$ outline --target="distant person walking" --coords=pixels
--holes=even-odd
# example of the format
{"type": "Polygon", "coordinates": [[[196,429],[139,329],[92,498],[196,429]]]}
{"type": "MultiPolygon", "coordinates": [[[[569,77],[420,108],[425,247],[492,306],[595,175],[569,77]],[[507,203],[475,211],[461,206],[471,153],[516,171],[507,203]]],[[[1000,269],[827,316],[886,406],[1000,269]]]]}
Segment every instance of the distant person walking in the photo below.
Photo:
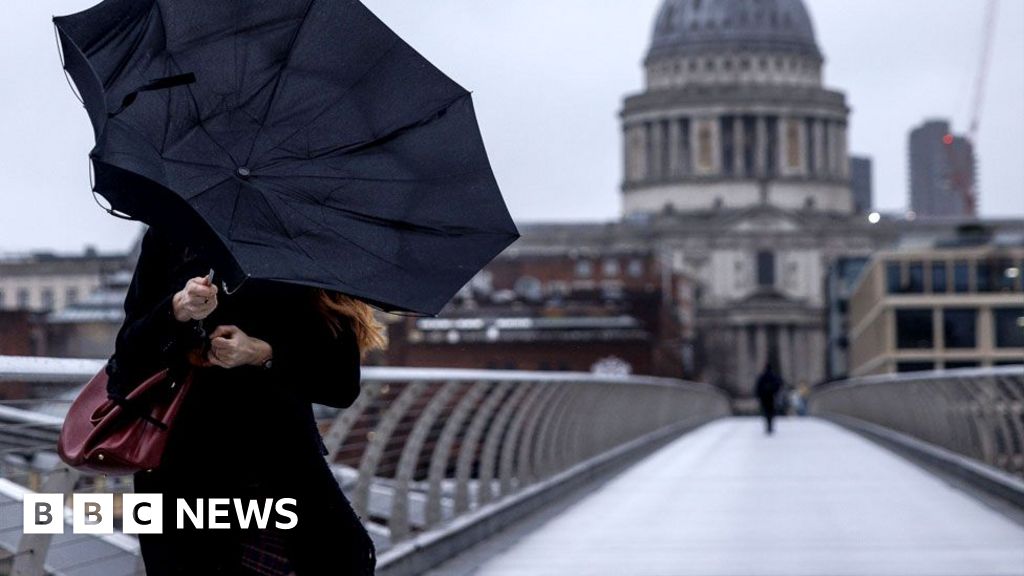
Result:
{"type": "Polygon", "coordinates": [[[773,421],[776,410],[776,398],[782,387],[782,380],[775,372],[771,363],[769,361],[766,365],[764,370],[757,380],[755,392],[759,400],[762,414],[766,421],[766,434],[773,434],[773,421]]]}

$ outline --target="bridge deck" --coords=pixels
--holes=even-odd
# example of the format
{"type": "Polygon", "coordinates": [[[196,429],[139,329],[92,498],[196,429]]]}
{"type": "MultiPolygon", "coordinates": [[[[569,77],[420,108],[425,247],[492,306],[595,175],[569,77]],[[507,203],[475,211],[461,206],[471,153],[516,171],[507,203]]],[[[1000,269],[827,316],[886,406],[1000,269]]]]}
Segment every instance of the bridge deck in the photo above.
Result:
{"type": "Polygon", "coordinates": [[[612,575],[617,576],[747,575],[813,576],[1024,575],[1024,528],[896,455],[833,424],[815,419],[782,419],[774,436],[765,437],[759,420],[734,418],[713,423],[668,445],[472,570],[476,576],[612,575]]]}

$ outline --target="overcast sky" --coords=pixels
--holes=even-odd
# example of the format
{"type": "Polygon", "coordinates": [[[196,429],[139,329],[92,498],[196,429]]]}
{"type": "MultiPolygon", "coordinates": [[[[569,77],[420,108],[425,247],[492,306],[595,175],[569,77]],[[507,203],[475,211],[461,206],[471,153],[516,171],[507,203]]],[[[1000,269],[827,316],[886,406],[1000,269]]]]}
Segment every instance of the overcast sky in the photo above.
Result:
{"type": "MultiPolygon", "coordinates": [[[[620,209],[621,145],[617,115],[624,95],[642,89],[641,64],[659,0],[366,0],[367,5],[421,52],[473,93],[491,159],[512,214],[518,221],[615,219],[620,209]]],[[[851,152],[874,157],[876,205],[885,210],[905,209],[907,202],[906,132],[927,117],[949,117],[958,131],[966,129],[979,54],[985,1],[977,0],[807,0],[826,61],[825,84],[846,93],[851,108],[851,152]]],[[[140,225],[112,218],[95,205],[89,190],[87,155],[92,137],[86,114],[71,94],[60,68],[50,17],[83,9],[95,0],[4,0],[0,8],[0,195],[0,253],[40,249],[77,252],[90,243],[103,251],[127,250],[136,237],[140,225]]],[[[978,146],[982,214],[990,216],[1024,215],[1024,0],[1002,0],[978,146]]]]}

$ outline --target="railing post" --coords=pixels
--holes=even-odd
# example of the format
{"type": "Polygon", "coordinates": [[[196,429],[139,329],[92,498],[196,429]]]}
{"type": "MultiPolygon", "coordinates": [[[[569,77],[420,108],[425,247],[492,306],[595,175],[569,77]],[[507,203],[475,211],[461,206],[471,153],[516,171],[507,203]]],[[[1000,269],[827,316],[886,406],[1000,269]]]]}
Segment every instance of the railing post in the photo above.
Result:
{"type": "Polygon", "coordinates": [[[469,478],[472,471],[472,464],[476,458],[477,448],[485,426],[490,420],[492,414],[514,383],[506,381],[501,383],[494,387],[475,415],[462,442],[457,462],[456,477],[456,492],[454,506],[456,516],[469,509],[470,504],[469,491],[469,478]]]}
{"type": "Polygon", "coordinates": [[[369,502],[371,484],[382,457],[384,451],[396,426],[427,386],[426,382],[416,381],[405,387],[394,402],[386,411],[373,432],[373,436],[363,453],[359,468],[359,473],[352,500],[353,508],[358,516],[368,516],[369,502]]]}
{"type": "Polygon", "coordinates": [[[446,382],[431,399],[429,403],[417,420],[400,456],[395,479],[395,486],[389,523],[392,541],[400,541],[409,535],[409,485],[413,479],[422,448],[429,432],[460,386],[459,382],[446,382]]]}
{"type": "Polygon", "coordinates": [[[458,433],[462,430],[464,422],[470,415],[490,386],[487,381],[478,381],[472,385],[459,402],[447,420],[432,454],[430,465],[426,517],[426,526],[433,526],[442,521],[442,493],[441,484],[447,471],[451,455],[451,449],[458,433]]]}
{"type": "MultiPolygon", "coordinates": [[[[14,561],[12,569],[12,576],[46,576],[45,562],[53,536],[52,534],[21,534],[14,556],[14,561]]],[[[80,474],[77,470],[61,466],[49,473],[39,492],[52,494],[59,493],[65,495],[73,491],[80,474]]]]}

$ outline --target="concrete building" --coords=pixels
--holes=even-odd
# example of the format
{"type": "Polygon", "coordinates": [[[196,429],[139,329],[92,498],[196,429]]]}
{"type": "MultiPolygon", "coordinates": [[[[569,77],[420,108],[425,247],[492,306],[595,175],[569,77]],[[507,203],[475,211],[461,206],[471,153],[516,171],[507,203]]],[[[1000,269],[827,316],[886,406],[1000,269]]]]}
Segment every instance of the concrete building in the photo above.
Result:
{"type": "Polygon", "coordinates": [[[926,246],[909,247],[881,252],[872,258],[850,300],[850,373],[855,376],[886,373],[1003,365],[1024,363],[1024,289],[1021,282],[1024,265],[1024,233],[1002,234],[980,234],[976,232],[926,246]]]}
{"type": "Polygon", "coordinates": [[[867,214],[873,211],[873,174],[872,159],[865,157],[851,156],[850,161],[851,191],[853,196],[854,210],[856,214],[867,214]]]}
{"type": "Polygon", "coordinates": [[[870,260],[869,256],[841,256],[833,261],[829,268],[825,286],[827,309],[827,375],[829,380],[839,380],[847,377],[849,373],[848,361],[849,347],[849,302],[862,272],[870,260]]]}
{"type": "Polygon", "coordinates": [[[912,131],[909,138],[910,196],[911,208],[918,217],[954,217],[971,216],[975,214],[976,182],[976,163],[972,144],[966,138],[952,134],[949,122],[944,120],[928,120],[912,131]]]}
{"type": "Polygon", "coordinates": [[[103,283],[104,277],[131,268],[133,264],[125,254],[99,254],[93,249],[86,249],[82,254],[62,255],[46,252],[38,252],[21,255],[10,255],[0,258],[0,310],[26,310],[36,312],[58,311],[86,297],[103,283]]]}

